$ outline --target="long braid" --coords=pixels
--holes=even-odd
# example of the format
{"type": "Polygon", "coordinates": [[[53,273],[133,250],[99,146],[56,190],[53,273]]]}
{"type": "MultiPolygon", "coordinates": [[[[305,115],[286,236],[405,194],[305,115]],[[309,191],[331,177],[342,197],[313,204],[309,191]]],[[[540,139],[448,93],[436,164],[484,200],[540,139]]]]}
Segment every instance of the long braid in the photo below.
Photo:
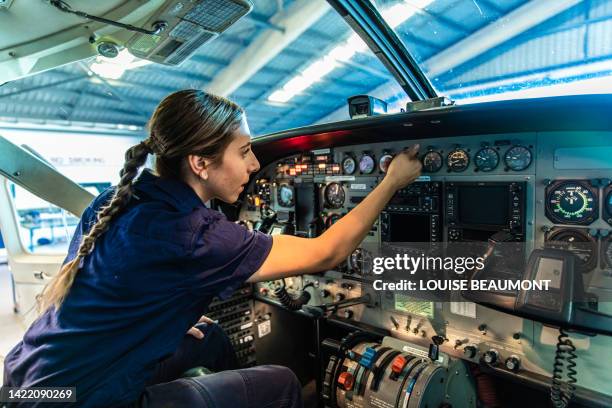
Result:
{"type": "Polygon", "coordinates": [[[126,207],[133,195],[133,181],[138,173],[139,168],[145,164],[148,154],[154,151],[150,138],[139,144],[131,147],[126,151],[124,166],[120,173],[121,179],[109,203],[101,208],[97,215],[97,219],[87,235],[83,236],[75,258],[64,265],[56,276],[43,291],[39,304],[39,310],[43,311],[52,306],[59,309],[75,279],[77,273],[81,265],[81,261],[93,251],[96,240],[108,230],[113,219],[126,207]]]}
{"type": "Polygon", "coordinates": [[[242,108],[229,100],[195,89],[188,89],[175,92],[163,99],[155,110],[149,123],[150,137],[141,143],[128,149],[124,166],[120,173],[121,179],[110,202],[100,209],[95,223],[87,234],[82,238],[75,258],[63,266],[60,271],[39,296],[39,310],[43,311],[53,305],[58,311],[71,287],[84,259],[94,250],[96,240],[109,229],[111,223],[125,208],[133,195],[133,181],[140,167],[144,165],[148,154],[155,153],[155,169],[161,178],[181,180],[183,164],[188,155],[196,155],[207,158],[214,162],[219,161],[233,137],[233,132],[239,127],[244,115],[242,108]]]}

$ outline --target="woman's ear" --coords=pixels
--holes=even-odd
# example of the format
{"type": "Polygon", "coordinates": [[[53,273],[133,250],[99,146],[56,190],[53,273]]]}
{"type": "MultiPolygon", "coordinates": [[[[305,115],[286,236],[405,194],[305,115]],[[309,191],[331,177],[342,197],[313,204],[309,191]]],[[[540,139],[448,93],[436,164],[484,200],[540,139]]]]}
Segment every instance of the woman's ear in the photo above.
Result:
{"type": "Polygon", "coordinates": [[[199,178],[204,180],[208,180],[208,171],[210,168],[210,160],[198,155],[188,155],[187,158],[189,168],[194,175],[199,178]]]}

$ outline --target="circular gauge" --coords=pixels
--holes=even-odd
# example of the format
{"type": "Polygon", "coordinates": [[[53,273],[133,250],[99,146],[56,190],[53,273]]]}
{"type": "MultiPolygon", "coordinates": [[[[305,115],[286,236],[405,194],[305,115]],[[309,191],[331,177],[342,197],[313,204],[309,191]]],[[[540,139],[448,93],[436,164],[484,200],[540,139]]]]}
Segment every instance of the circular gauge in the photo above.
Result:
{"type": "Polygon", "coordinates": [[[572,224],[587,225],[592,223],[597,217],[598,212],[597,195],[597,191],[593,188],[589,187],[586,183],[578,181],[560,181],[553,184],[546,189],[546,214],[549,219],[554,222],[564,224],[572,224]]]}
{"type": "Polygon", "coordinates": [[[356,169],[356,164],[355,160],[351,157],[346,157],[342,162],[342,167],[345,174],[350,175],[354,173],[356,169]]]}
{"type": "Polygon", "coordinates": [[[517,145],[512,147],[505,153],[504,157],[504,161],[507,167],[511,170],[516,171],[520,171],[524,170],[529,167],[532,161],[532,152],[526,147],[517,145]]]}
{"type": "Polygon", "coordinates": [[[494,148],[490,147],[484,147],[477,152],[474,158],[474,160],[476,167],[479,171],[488,172],[494,170],[498,166],[500,158],[498,152],[494,148]]]}
{"type": "Polygon", "coordinates": [[[438,171],[442,168],[443,163],[443,159],[440,153],[432,150],[427,152],[423,157],[422,160],[424,170],[429,173],[434,173],[438,171]]]}
{"type": "Polygon", "coordinates": [[[374,158],[368,154],[364,154],[361,158],[359,162],[359,169],[361,173],[365,174],[369,174],[373,172],[375,165],[374,158]]]}
{"type": "Polygon", "coordinates": [[[347,264],[348,268],[347,273],[351,274],[368,275],[371,273],[373,261],[373,257],[371,253],[367,250],[362,248],[358,248],[347,258],[347,264]]]}
{"type": "Polygon", "coordinates": [[[335,209],[341,208],[344,204],[345,200],[345,193],[343,187],[339,183],[333,182],[328,184],[325,188],[324,193],[324,197],[327,207],[335,209]]]}
{"type": "Polygon", "coordinates": [[[465,171],[468,167],[470,161],[468,153],[462,149],[455,149],[448,154],[447,159],[447,164],[450,171],[457,172],[461,172],[465,171]]]}
{"type": "Polygon", "coordinates": [[[389,154],[384,154],[379,160],[379,168],[382,173],[386,173],[391,162],[393,158],[393,156],[389,154]]]}
{"type": "Polygon", "coordinates": [[[553,230],[546,238],[545,246],[552,248],[568,251],[575,255],[577,259],[577,268],[583,273],[589,272],[596,266],[597,260],[597,242],[587,232],[577,229],[562,228],[557,230],[553,230]]]}
{"type": "Polygon", "coordinates": [[[605,195],[604,210],[605,218],[608,223],[608,224],[612,225],[612,186],[608,188],[608,192],[606,196],[605,195]]]}
{"type": "Polygon", "coordinates": [[[281,184],[277,191],[277,200],[279,205],[283,207],[292,207],[294,203],[294,192],[293,187],[287,184],[281,184]]]}
{"type": "Polygon", "coordinates": [[[603,261],[606,268],[608,268],[612,269],[612,237],[608,237],[603,243],[602,248],[603,256],[603,261]]]}

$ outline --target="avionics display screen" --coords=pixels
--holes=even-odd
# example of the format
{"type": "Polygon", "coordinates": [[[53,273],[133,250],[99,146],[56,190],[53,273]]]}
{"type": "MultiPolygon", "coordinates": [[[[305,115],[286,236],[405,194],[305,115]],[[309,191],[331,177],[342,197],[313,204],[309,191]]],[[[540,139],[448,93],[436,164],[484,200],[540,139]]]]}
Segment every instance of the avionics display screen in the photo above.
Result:
{"type": "Polygon", "coordinates": [[[411,297],[403,294],[395,293],[394,296],[394,310],[406,313],[419,315],[427,318],[434,319],[434,306],[433,302],[427,302],[422,300],[415,297],[411,297]]]}
{"type": "Polygon", "coordinates": [[[420,205],[420,201],[418,196],[414,195],[406,196],[401,196],[397,194],[390,199],[389,205],[398,205],[413,206],[418,206],[420,205]]]}
{"type": "Polygon", "coordinates": [[[318,211],[317,196],[314,183],[295,183],[295,206],[296,226],[296,230],[300,232],[308,232],[310,223],[311,223],[315,216],[315,212],[318,211]]]}
{"type": "Polygon", "coordinates": [[[458,220],[460,224],[503,226],[508,224],[509,220],[509,191],[507,185],[485,185],[483,186],[459,186],[457,190],[458,194],[458,220]]]}
{"type": "Polygon", "coordinates": [[[389,220],[390,242],[430,242],[431,233],[430,230],[431,226],[430,215],[421,215],[398,213],[389,213],[389,220]]]}

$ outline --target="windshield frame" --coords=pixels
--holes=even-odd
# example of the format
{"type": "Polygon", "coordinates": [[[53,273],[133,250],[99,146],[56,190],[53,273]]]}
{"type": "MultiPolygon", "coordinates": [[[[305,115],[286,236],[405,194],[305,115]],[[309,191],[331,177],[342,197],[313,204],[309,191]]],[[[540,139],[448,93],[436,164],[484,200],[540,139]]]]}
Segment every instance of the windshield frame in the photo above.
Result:
{"type": "Polygon", "coordinates": [[[361,38],[385,66],[412,101],[431,99],[439,96],[429,80],[420,67],[417,61],[410,53],[395,31],[391,28],[370,0],[326,0],[361,38]]]}

